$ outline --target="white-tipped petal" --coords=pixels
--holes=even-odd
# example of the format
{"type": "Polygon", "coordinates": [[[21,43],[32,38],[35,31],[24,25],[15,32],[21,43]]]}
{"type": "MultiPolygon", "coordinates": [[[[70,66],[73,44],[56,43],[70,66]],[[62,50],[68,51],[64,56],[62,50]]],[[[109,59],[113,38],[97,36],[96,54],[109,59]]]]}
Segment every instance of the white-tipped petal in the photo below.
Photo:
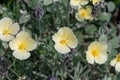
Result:
{"type": "Polygon", "coordinates": [[[95,62],[94,57],[95,56],[90,55],[92,54],[88,52],[86,52],[86,58],[88,62],[88,63],[93,64],[94,64],[94,60],[95,62]]]}
{"type": "Polygon", "coordinates": [[[52,39],[55,43],[59,43],[61,39],[61,34],[57,33],[55,33],[52,38],[52,39]]]}
{"type": "Polygon", "coordinates": [[[66,54],[66,53],[70,52],[70,50],[66,45],[56,44],[54,45],[56,46],[54,46],[57,51],[62,54],[66,54]]]}
{"type": "Polygon", "coordinates": [[[78,13],[76,13],[75,17],[78,21],[83,22],[84,20],[84,18],[80,17],[78,13]]]}
{"type": "Polygon", "coordinates": [[[69,39],[67,44],[70,48],[74,48],[77,47],[78,43],[78,41],[76,37],[77,36],[72,35],[68,37],[70,38],[67,39],[69,39]]]}
{"type": "Polygon", "coordinates": [[[70,0],[70,4],[72,8],[77,9],[80,7],[80,0],[70,0]]]}
{"type": "Polygon", "coordinates": [[[120,72],[120,62],[117,62],[115,67],[116,71],[120,72]]]}
{"type": "Polygon", "coordinates": [[[14,36],[10,35],[1,35],[0,33],[0,39],[3,41],[7,41],[7,42],[14,38],[14,36]]]}
{"type": "Polygon", "coordinates": [[[69,27],[62,27],[64,28],[60,28],[58,32],[60,34],[62,34],[60,35],[64,37],[68,37],[68,35],[73,34],[73,32],[69,27]]]}
{"type": "Polygon", "coordinates": [[[27,51],[31,51],[35,49],[36,49],[37,45],[36,41],[35,41],[32,39],[28,39],[27,42],[28,43],[26,49],[27,51]]]}
{"type": "Polygon", "coordinates": [[[116,57],[115,59],[111,60],[110,64],[111,66],[115,66],[117,62],[117,61],[116,57]]]}
{"type": "Polygon", "coordinates": [[[16,37],[25,38],[23,37],[27,38],[31,37],[29,33],[25,31],[22,31],[18,33],[16,37]]]}
{"type": "Polygon", "coordinates": [[[101,52],[100,56],[96,57],[95,58],[95,62],[99,64],[102,64],[106,62],[108,57],[107,53],[102,54],[101,52]]]}
{"type": "Polygon", "coordinates": [[[20,29],[19,24],[18,23],[14,23],[14,25],[13,23],[9,29],[10,30],[10,34],[14,35],[17,34],[20,29]]]}
{"type": "Polygon", "coordinates": [[[89,0],[84,0],[80,2],[81,5],[85,5],[89,3],[89,0]]]}
{"type": "Polygon", "coordinates": [[[13,56],[18,59],[20,60],[24,60],[29,58],[30,57],[30,53],[26,51],[15,50],[13,53],[13,56]]]}
{"type": "Polygon", "coordinates": [[[6,18],[2,18],[0,21],[0,27],[5,27],[5,28],[10,26],[11,24],[12,26],[12,20],[8,17],[4,17],[6,18]]]}
{"type": "Polygon", "coordinates": [[[9,43],[10,49],[15,50],[17,50],[19,46],[20,40],[19,38],[16,38],[12,39],[9,43]]]}

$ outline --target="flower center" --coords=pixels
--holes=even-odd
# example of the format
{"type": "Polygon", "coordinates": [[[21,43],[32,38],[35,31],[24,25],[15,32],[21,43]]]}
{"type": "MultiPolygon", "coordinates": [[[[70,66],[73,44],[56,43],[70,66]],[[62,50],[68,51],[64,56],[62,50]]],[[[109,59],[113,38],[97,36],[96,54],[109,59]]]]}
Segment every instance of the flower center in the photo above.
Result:
{"type": "Polygon", "coordinates": [[[61,39],[60,44],[65,45],[67,42],[67,40],[62,40],[61,39]]]}
{"type": "Polygon", "coordinates": [[[87,13],[85,10],[82,14],[81,12],[81,16],[84,17],[88,14],[87,13]]]}
{"type": "Polygon", "coordinates": [[[118,54],[117,58],[117,62],[120,62],[120,54],[118,54]]]}
{"type": "Polygon", "coordinates": [[[98,50],[94,49],[92,52],[92,54],[94,57],[98,56],[99,52],[98,54],[98,50]]]}
{"type": "Polygon", "coordinates": [[[9,34],[9,30],[4,30],[3,33],[3,35],[8,35],[9,34]]]}
{"type": "Polygon", "coordinates": [[[26,47],[25,44],[20,44],[18,49],[22,50],[21,51],[25,50],[26,47]]]}

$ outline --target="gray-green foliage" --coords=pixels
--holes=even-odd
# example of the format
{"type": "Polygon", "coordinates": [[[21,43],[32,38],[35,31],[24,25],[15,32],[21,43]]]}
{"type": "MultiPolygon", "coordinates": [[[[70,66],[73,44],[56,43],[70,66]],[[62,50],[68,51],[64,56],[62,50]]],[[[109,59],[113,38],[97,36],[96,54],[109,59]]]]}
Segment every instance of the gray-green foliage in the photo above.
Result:
{"type": "Polygon", "coordinates": [[[27,9],[24,3],[19,0],[14,0],[11,4],[7,5],[3,4],[0,7],[0,18],[7,16],[11,17],[15,22],[19,22],[21,29],[24,29],[32,34],[32,37],[37,41],[39,45],[36,50],[32,51],[31,53],[31,57],[28,59],[24,61],[20,61],[16,59],[12,56],[12,51],[8,49],[6,49],[8,45],[7,46],[5,42],[0,42],[1,43],[0,48],[0,55],[4,55],[9,63],[8,70],[7,75],[6,73],[6,78],[2,79],[15,80],[19,79],[22,80],[23,76],[26,76],[26,80],[45,80],[50,77],[56,77],[60,79],[58,80],[119,80],[119,73],[115,74],[114,75],[115,70],[109,65],[111,59],[113,59],[119,51],[120,47],[120,31],[119,33],[120,27],[120,25],[117,26],[111,21],[112,13],[115,9],[115,4],[112,2],[108,2],[107,5],[108,12],[107,13],[106,9],[101,9],[102,14],[100,14],[92,21],[88,21],[80,22],[75,19],[75,14],[76,10],[74,10],[70,7],[69,0],[61,0],[58,2],[53,2],[53,0],[43,0],[43,4],[41,0],[32,0],[27,2],[28,6],[29,7],[33,9],[38,6],[42,4],[44,11],[44,15],[43,15],[41,20],[37,20],[30,15],[32,15],[31,11],[27,10],[27,9]],[[57,52],[54,48],[54,42],[52,41],[52,37],[54,33],[56,33],[59,28],[63,27],[65,26],[70,27],[73,31],[77,37],[78,41],[78,45],[76,49],[73,49],[70,53],[66,54],[63,55],[57,52]],[[108,61],[104,64],[100,65],[96,64],[92,65],[88,64],[88,63],[86,59],[86,52],[88,47],[90,43],[97,40],[102,42],[106,42],[108,45],[108,53],[109,57],[108,61]],[[22,13],[20,12],[21,10],[26,12],[27,13],[22,13]],[[110,71],[112,70],[113,72],[110,71]],[[118,28],[119,27],[119,31],[118,28]]]}

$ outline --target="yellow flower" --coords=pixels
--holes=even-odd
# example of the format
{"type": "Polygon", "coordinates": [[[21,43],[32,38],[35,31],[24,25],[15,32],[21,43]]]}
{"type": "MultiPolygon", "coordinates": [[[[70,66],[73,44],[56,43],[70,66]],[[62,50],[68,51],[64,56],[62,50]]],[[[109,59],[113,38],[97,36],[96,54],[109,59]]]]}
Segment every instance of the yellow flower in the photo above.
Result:
{"type": "Polygon", "coordinates": [[[70,3],[71,7],[77,9],[79,7],[80,9],[81,5],[85,5],[88,4],[89,0],[70,0],[70,3]]]}
{"type": "Polygon", "coordinates": [[[16,38],[12,39],[9,43],[10,48],[13,50],[14,50],[13,55],[15,57],[18,59],[22,60],[26,59],[30,57],[30,52],[28,51],[31,51],[35,49],[36,49],[37,45],[36,43],[27,32],[23,31],[21,31],[21,32],[17,34],[16,38]]]}
{"type": "Polygon", "coordinates": [[[85,7],[87,8],[79,8],[77,13],[76,14],[76,19],[80,21],[88,20],[92,20],[93,18],[91,12],[92,14],[92,8],[89,6],[85,7]]]}
{"type": "Polygon", "coordinates": [[[107,54],[107,48],[108,48],[107,44],[103,42],[99,42],[95,41],[96,42],[93,42],[89,45],[88,50],[86,53],[86,56],[88,63],[93,64],[96,62],[96,63],[101,64],[105,63],[107,60],[108,55],[107,54]]]}
{"type": "Polygon", "coordinates": [[[120,52],[116,57],[115,59],[111,60],[110,65],[115,67],[115,70],[119,72],[120,72],[120,52]]]}
{"type": "Polygon", "coordinates": [[[52,38],[55,43],[54,47],[55,47],[56,50],[60,53],[64,54],[70,52],[70,48],[74,48],[77,47],[78,41],[76,37],[71,29],[67,27],[64,27],[60,29],[59,30],[58,32],[54,34],[52,38]]]}
{"type": "Polygon", "coordinates": [[[8,41],[14,38],[14,34],[15,36],[18,32],[20,28],[19,29],[19,24],[17,23],[13,23],[11,19],[8,17],[4,17],[6,18],[2,18],[0,21],[0,39],[4,41],[8,41]]]}
{"type": "Polygon", "coordinates": [[[99,4],[101,0],[91,0],[93,5],[98,4],[99,4]]]}

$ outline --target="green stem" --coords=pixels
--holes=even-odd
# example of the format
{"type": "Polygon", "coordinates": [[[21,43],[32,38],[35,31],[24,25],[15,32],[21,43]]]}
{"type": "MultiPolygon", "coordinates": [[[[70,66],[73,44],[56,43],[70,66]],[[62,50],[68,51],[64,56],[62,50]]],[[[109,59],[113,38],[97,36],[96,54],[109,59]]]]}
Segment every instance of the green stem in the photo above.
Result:
{"type": "Polygon", "coordinates": [[[8,68],[19,78],[20,77],[12,68],[8,68]]]}
{"type": "Polygon", "coordinates": [[[67,5],[68,9],[67,14],[67,26],[69,26],[70,14],[70,7],[69,0],[67,0],[67,5]]]}
{"type": "Polygon", "coordinates": [[[42,21],[38,20],[39,29],[39,33],[40,35],[39,35],[41,39],[41,29],[40,26],[41,28],[40,24],[41,22],[42,21]]]}

